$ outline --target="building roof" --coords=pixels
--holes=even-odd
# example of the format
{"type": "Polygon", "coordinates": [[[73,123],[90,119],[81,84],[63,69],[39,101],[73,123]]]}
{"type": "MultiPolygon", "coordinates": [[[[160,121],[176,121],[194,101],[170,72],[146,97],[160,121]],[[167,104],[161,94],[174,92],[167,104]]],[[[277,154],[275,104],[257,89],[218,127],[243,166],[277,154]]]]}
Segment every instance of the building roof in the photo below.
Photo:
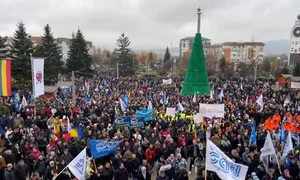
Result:
{"type": "Polygon", "coordinates": [[[70,38],[64,38],[60,37],[56,39],[58,43],[66,42],[66,44],[69,44],[71,40],[70,38]]]}
{"type": "Polygon", "coordinates": [[[216,44],[214,45],[206,44],[205,43],[204,48],[222,48],[222,45],[216,44]]]}
{"type": "Polygon", "coordinates": [[[40,36],[34,36],[30,37],[31,41],[37,44],[41,44],[42,42],[42,37],[40,36]]]}
{"type": "MultiPolygon", "coordinates": [[[[180,41],[183,40],[194,40],[195,37],[187,37],[180,39],[180,41]]],[[[202,40],[210,40],[210,39],[203,37],[202,36],[202,40]]]]}
{"type": "Polygon", "coordinates": [[[225,42],[221,45],[237,46],[251,45],[264,46],[265,44],[261,42],[225,42]]]}
{"type": "Polygon", "coordinates": [[[291,74],[281,74],[282,77],[287,78],[293,77],[293,75],[291,74]]]}

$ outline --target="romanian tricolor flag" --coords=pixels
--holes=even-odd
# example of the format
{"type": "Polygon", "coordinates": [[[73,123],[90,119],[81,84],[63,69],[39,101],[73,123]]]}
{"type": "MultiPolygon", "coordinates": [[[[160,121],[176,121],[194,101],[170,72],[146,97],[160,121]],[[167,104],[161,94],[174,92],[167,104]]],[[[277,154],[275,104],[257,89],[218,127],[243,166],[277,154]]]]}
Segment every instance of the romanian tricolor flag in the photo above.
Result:
{"type": "Polygon", "coordinates": [[[12,92],[11,94],[11,60],[3,59],[2,58],[0,65],[1,78],[0,79],[0,96],[11,96],[12,92]]]}

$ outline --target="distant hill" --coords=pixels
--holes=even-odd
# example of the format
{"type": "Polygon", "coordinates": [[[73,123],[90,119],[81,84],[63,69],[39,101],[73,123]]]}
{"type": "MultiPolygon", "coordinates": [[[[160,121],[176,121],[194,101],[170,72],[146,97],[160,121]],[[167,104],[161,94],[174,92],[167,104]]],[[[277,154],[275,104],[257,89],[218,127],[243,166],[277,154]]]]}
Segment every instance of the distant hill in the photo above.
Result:
{"type": "Polygon", "coordinates": [[[274,40],[265,42],[264,41],[265,45],[265,49],[264,47],[265,55],[276,55],[287,54],[289,51],[289,45],[290,41],[288,40],[274,40]]]}

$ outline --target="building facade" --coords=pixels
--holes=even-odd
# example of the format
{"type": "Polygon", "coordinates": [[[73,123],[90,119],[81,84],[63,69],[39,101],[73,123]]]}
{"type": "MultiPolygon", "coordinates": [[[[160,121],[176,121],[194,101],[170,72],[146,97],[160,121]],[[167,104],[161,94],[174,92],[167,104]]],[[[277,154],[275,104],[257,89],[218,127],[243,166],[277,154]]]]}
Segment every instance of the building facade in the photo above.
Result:
{"type": "MultiPolygon", "coordinates": [[[[183,57],[184,52],[189,51],[193,50],[192,49],[193,41],[194,41],[194,37],[186,37],[182,39],[180,39],[179,46],[179,56],[182,57],[183,57]]],[[[211,44],[211,40],[207,38],[203,37],[202,36],[202,41],[203,45],[209,45],[211,44]]]]}
{"type": "Polygon", "coordinates": [[[242,62],[245,63],[249,64],[254,60],[260,64],[263,62],[264,50],[264,48],[265,44],[261,42],[226,42],[222,44],[222,48],[224,57],[227,63],[232,64],[237,64],[242,62]]]}
{"type": "MultiPolygon", "coordinates": [[[[70,38],[63,38],[59,37],[61,38],[56,38],[56,41],[58,45],[61,49],[62,53],[62,59],[65,64],[68,57],[69,47],[71,40],[70,38]]],[[[42,43],[42,39],[41,36],[33,36],[30,38],[32,42],[34,47],[41,44],[42,43]]],[[[90,41],[86,41],[87,45],[88,43],[89,50],[89,54],[91,55],[95,49],[92,42],[90,41]]]]}
{"type": "Polygon", "coordinates": [[[294,26],[291,30],[290,38],[290,42],[289,57],[288,64],[293,66],[295,63],[300,62],[300,15],[298,15],[294,26]]]}

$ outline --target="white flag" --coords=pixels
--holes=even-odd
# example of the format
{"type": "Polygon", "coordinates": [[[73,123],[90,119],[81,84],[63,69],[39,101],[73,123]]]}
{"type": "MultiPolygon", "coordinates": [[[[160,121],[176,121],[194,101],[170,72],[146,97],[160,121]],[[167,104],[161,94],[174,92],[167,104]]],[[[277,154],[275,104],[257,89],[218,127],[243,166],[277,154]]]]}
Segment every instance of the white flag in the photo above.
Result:
{"type": "Polygon", "coordinates": [[[32,78],[34,82],[33,86],[34,98],[39,97],[39,96],[44,94],[44,59],[40,59],[34,58],[32,60],[32,66],[33,76],[32,78]]]}
{"type": "Polygon", "coordinates": [[[263,109],[263,98],[262,93],[256,101],[256,103],[260,105],[260,111],[264,110],[263,109]]]}
{"type": "Polygon", "coordinates": [[[270,160],[271,157],[275,157],[278,164],[278,161],[274,147],[271,137],[269,133],[270,132],[268,132],[265,140],[263,148],[261,150],[260,159],[263,163],[263,165],[264,165],[267,172],[268,172],[269,168],[269,164],[270,160]]]}
{"type": "Polygon", "coordinates": [[[222,99],[224,96],[224,95],[223,88],[218,96],[221,101],[222,99]]]}
{"type": "Polygon", "coordinates": [[[177,110],[183,112],[184,110],[184,108],[180,102],[178,102],[178,105],[177,110]]]}
{"type": "Polygon", "coordinates": [[[291,134],[291,131],[289,131],[286,141],[284,145],[284,147],[282,155],[282,159],[283,159],[287,156],[289,152],[293,150],[293,146],[291,134]]]}
{"type": "Polygon", "coordinates": [[[261,150],[260,159],[265,156],[267,156],[271,155],[276,154],[273,144],[271,137],[269,133],[270,132],[268,132],[265,140],[263,148],[261,150]]]}
{"type": "Polygon", "coordinates": [[[70,120],[68,116],[67,119],[67,132],[70,132],[72,129],[70,122],[70,120]]]}
{"type": "Polygon", "coordinates": [[[24,95],[22,99],[21,105],[26,106],[28,105],[26,99],[24,95]]]}
{"type": "Polygon", "coordinates": [[[242,164],[235,163],[228,157],[214,144],[208,139],[207,138],[206,157],[206,169],[215,172],[221,179],[240,180],[245,180],[248,169],[248,166],[246,166],[242,164]]]}
{"type": "Polygon", "coordinates": [[[78,180],[85,180],[86,172],[87,157],[86,156],[86,148],[84,148],[68,165],[67,167],[78,180]]]}
{"type": "Polygon", "coordinates": [[[119,97],[119,101],[121,108],[121,109],[124,113],[126,111],[127,107],[123,100],[120,98],[119,97]]]}
{"type": "Polygon", "coordinates": [[[210,90],[210,99],[213,99],[213,90],[210,90]]]}
{"type": "Polygon", "coordinates": [[[192,100],[195,104],[196,100],[196,94],[195,92],[192,100]]]}

